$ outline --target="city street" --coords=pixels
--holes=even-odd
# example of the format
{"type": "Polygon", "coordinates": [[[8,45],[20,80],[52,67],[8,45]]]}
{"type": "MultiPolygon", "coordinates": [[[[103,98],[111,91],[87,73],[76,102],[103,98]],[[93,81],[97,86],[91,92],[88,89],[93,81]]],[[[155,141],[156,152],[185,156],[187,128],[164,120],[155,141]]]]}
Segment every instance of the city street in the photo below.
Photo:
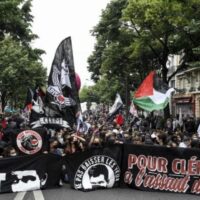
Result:
{"type": "Polygon", "coordinates": [[[200,0],[182,1],[172,0],[168,1],[160,0],[95,0],[74,1],[58,0],[0,0],[0,161],[0,200],[148,200],[200,200],[200,11],[200,0]]]}
{"type": "Polygon", "coordinates": [[[69,187],[69,185],[65,185],[61,188],[54,189],[39,191],[41,190],[30,192],[13,193],[5,194],[1,194],[0,196],[0,200],[100,200],[104,199],[109,200],[161,200],[199,200],[199,196],[197,195],[179,194],[172,193],[150,192],[146,192],[128,189],[119,189],[117,188],[113,189],[101,190],[89,192],[83,192],[74,190],[69,187]]]}

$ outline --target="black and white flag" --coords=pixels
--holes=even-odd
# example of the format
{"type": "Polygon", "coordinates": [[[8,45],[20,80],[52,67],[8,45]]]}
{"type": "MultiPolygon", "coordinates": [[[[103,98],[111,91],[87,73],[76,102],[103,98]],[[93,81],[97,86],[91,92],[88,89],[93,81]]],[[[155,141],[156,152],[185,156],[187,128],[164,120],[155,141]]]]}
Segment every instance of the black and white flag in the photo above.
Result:
{"type": "Polygon", "coordinates": [[[76,86],[75,71],[73,57],[72,45],[71,41],[71,37],[68,37],[61,42],[56,51],[48,81],[48,85],[46,98],[46,102],[49,107],[58,112],[61,113],[62,118],[66,120],[70,125],[71,127],[76,121],[76,114],[80,106],[79,104],[79,100],[78,91],[76,86]]]}
{"type": "Polygon", "coordinates": [[[107,119],[109,119],[116,114],[117,114],[117,113],[119,110],[123,105],[123,103],[119,94],[117,92],[115,101],[110,110],[108,115],[107,119]]]}

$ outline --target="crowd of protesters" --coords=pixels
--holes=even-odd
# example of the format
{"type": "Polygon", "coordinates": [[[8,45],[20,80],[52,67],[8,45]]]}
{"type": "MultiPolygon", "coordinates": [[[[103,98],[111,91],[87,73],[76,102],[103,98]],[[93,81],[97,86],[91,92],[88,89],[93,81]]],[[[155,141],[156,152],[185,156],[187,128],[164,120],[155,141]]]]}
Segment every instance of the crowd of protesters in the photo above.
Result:
{"type": "MultiPolygon", "coordinates": [[[[83,151],[90,148],[113,144],[127,144],[150,145],[159,146],[159,145],[171,148],[175,147],[188,148],[200,148],[200,120],[194,118],[190,116],[184,116],[181,121],[178,116],[175,118],[169,118],[165,120],[162,116],[149,116],[145,117],[142,115],[138,117],[129,116],[129,122],[126,121],[123,111],[108,119],[108,112],[104,110],[99,110],[98,112],[92,111],[94,112],[89,111],[82,114],[83,120],[79,121],[77,125],[72,129],[62,128],[46,128],[48,144],[47,148],[42,153],[51,153],[63,156],[65,155],[83,151]]],[[[19,114],[5,118],[2,118],[1,122],[0,143],[0,157],[9,157],[18,155],[18,151],[12,142],[12,136],[21,130],[30,129],[23,116],[19,114]]]]}

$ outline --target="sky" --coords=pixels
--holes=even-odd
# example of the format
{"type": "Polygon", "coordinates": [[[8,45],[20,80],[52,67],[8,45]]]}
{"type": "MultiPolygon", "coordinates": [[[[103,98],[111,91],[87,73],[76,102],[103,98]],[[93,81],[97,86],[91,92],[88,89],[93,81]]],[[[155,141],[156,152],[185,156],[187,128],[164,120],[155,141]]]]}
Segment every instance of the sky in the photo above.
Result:
{"type": "Polygon", "coordinates": [[[75,70],[79,75],[81,79],[81,85],[91,85],[93,81],[90,81],[90,75],[87,69],[88,64],[86,59],[91,55],[94,48],[95,39],[90,32],[94,26],[98,25],[102,11],[111,0],[32,0],[32,15],[34,16],[34,20],[32,24],[32,29],[33,33],[38,35],[40,39],[36,39],[33,43],[33,47],[42,49],[47,53],[42,56],[44,66],[47,68],[48,75],[49,74],[51,67],[52,62],[57,48],[61,41],[67,37],[71,36],[72,42],[75,70]]]}

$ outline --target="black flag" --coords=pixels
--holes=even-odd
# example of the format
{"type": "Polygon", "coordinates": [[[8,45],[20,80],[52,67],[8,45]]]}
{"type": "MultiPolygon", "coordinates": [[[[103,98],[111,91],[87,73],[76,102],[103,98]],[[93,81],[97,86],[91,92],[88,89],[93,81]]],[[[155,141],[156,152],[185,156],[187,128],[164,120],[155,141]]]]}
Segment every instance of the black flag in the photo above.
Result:
{"type": "Polygon", "coordinates": [[[76,122],[76,115],[80,107],[78,92],[76,81],[74,65],[72,47],[71,40],[70,36],[61,42],[56,51],[54,59],[52,65],[48,81],[48,85],[47,90],[41,98],[40,92],[37,93],[36,98],[31,114],[35,117],[30,120],[30,124],[32,128],[36,128],[42,126],[55,128],[56,127],[64,127],[68,128],[73,126],[76,122]]]}
{"type": "Polygon", "coordinates": [[[79,105],[79,100],[78,93],[75,80],[75,71],[73,57],[72,45],[71,41],[71,37],[68,37],[61,42],[56,51],[48,81],[47,96],[46,101],[47,99],[47,106],[60,113],[63,118],[64,119],[72,126],[76,121],[76,112],[78,111],[79,105]]]}

